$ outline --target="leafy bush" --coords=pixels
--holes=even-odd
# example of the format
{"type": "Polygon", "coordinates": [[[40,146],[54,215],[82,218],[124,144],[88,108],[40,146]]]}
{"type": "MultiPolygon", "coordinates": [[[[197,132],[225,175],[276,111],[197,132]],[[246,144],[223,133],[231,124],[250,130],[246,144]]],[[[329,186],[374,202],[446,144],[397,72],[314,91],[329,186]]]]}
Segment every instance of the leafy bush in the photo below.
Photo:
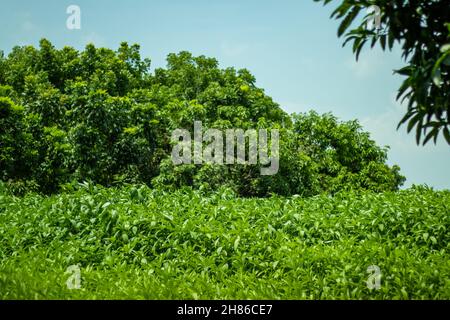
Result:
{"type": "Polygon", "coordinates": [[[294,128],[299,149],[303,150],[317,165],[321,189],[333,192],[346,189],[365,189],[380,192],[387,190],[395,190],[404,183],[405,179],[399,173],[400,168],[395,165],[391,168],[386,164],[388,147],[381,148],[370,138],[368,133],[364,132],[357,121],[340,122],[331,114],[319,115],[313,111],[306,114],[294,115],[294,128]]]}
{"type": "Polygon", "coordinates": [[[297,197],[285,198],[277,196],[265,199],[236,197],[228,188],[206,196],[202,192],[186,189],[169,194],[143,186],[131,186],[118,189],[108,189],[87,183],[77,186],[72,192],[48,197],[32,194],[19,198],[7,194],[0,184],[0,299],[102,299],[106,298],[149,299],[422,299],[450,299],[449,264],[450,222],[448,212],[450,205],[450,193],[419,186],[408,190],[379,194],[371,192],[338,192],[332,197],[324,195],[307,198],[297,197]],[[65,283],[70,275],[65,273],[68,266],[77,264],[81,267],[81,290],[68,290],[65,283]],[[369,290],[366,283],[369,276],[367,267],[377,265],[381,271],[381,289],[369,290]]]}
{"type": "Polygon", "coordinates": [[[212,191],[225,186],[244,196],[267,196],[271,194],[311,196],[322,192],[333,193],[343,189],[367,189],[377,191],[396,190],[404,181],[397,166],[386,166],[386,150],[378,147],[360,127],[356,121],[342,123],[330,115],[319,115],[312,113],[291,116],[287,114],[255,84],[255,79],[248,70],[220,69],[217,60],[203,56],[195,57],[189,53],[169,54],[166,68],[159,68],[150,73],[150,60],[140,58],[139,46],[122,43],[117,51],[88,45],[82,53],[68,46],[58,50],[43,38],[38,49],[31,46],[15,47],[7,57],[0,55],[1,74],[0,79],[0,180],[8,181],[11,186],[18,184],[21,190],[28,185],[44,193],[56,193],[65,185],[74,181],[90,181],[107,186],[129,183],[142,183],[164,189],[173,190],[183,186],[212,191]],[[192,129],[195,120],[202,121],[204,128],[278,129],[281,133],[279,173],[273,176],[260,176],[260,165],[209,166],[191,165],[174,166],[170,158],[172,145],[170,139],[172,131],[179,128],[192,129]]]}

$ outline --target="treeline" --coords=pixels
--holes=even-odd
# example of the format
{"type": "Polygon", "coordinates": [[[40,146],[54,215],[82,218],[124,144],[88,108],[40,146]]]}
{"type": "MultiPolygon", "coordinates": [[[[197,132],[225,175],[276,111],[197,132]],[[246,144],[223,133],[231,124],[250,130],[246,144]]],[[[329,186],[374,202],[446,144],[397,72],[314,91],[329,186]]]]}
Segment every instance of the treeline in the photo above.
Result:
{"type": "Polygon", "coordinates": [[[122,43],[117,51],[88,44],[82,52],[68,46],[58,50],[48,40],[42,39],[38,48],[31,46],[14,47],[8,55],[0,54],[0,177],[15,194],[30,191],[53,193],[87,180],[106,186],[128,183],[143,183],[156,188],[175,189],[185,186],[208,190],[226,187],[243,196],[264,196],[272,194],[309,196],[324,192],[332,193],[345,189],[364,189],[379,192],[398,189],[404,181],[397,166],[386,165],[387,149],[377,146],[356,121],[340,122],[331,114],[319,115],[314,112],[289,116],[260,88],[256,86],[254,77],[248,70],[221,69],[215,59],[183,52],[168,55],[166,68],[160,68],[150,71],[150,60],[141,58],[139,46],[122,43]],[[176,128],[193,129],[194,120],[202,121],[204,128],[278,129],[280,133],[280,169],[274,176],[261,176],[259,165],[173,165],[170,157],[172,148],[171,133],[176,128]]]}

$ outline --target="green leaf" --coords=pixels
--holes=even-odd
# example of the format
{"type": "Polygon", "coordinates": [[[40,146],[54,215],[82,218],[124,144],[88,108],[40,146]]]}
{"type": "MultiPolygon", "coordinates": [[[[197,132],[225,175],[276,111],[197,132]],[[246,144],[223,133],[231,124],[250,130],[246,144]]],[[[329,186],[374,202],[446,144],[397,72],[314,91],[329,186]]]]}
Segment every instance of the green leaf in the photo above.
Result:
{"type": "Polygon", "coordinates": [[[350,12],[343,20],[340,25],[338,29],[338,37],[342,36],[356,17],[360,11],[361,8],[359,6],[355,6],[350,12]]]}
{"type": "Polygon", "coordinates": [[[434,70],[433,69],[433,73],[432,78],[433,82],[436,86],[441,87],[443,82],[441,76],[441,72],[439,68],[438,68],[434,70]]]}
{"type": "MultiPolygon", "coordinates": [[[[408,110],[401,120],[400,121],[397,127],[397,131],[399,129],[401,125],[407,121],[409,119],[415,115],[415,113],[412,109],[408,108],[408,110]]],[[[407,81],[404,81],[400,90],[402,90],[405,85],[406,89],[408,85],[407,81]]],[[[397,100],[398,100],[402,93],[403,92],[399,92],[397,96],[397,100]]]]}
{"type": "Polygon", "coordinates": [[[443,132],[445,138],[448,144],[450,144],[450,133],[448,127],[444,127],[443,132]]]}
{"type": "MultiPolygon", "coordinates": [[[[330,18],[336,17],[336,19],[342,18],[352,6],[351,4],[347,2],[343,2],[342,4],[333,11],[330,17],[332,17],[330,18]]],[[[327,1],[323,4],[325,5],[330,0],[325,0],[327,1]]]]}
{"type": "Polygon", "coordinates": [[[239,245],[240,240],[240,236],[238,236],[235,241],[234,244],[234,250],[236,251],[239,245]]]}
{"type": "Polygon", "coordinates": [[[420,143],[422,131],[423,117],[422,119],[421,117],[420,122],[417,123],[416,130],[416,142],[418,146],[420,143]]]}
{"type": "Polygon", "coordinates": [[[440,66],[443,61],[448,57],[450,52],[447,52],[440,57],[435,64],[432,71],[432,79],[435,85],[439,87],[441,87],[443,82],[441,77],[441,73],[440,66]]]}
{"type": "Polygon", "coordinates": [[[447,53],[445,52],[450,51],[450,43],[448,44],[444,44],[446,45],[441,46],[440,51],[443,53],[447,53]]]}
{"type": "Polygon", "coordinates": [[[417,113],[409,122],[407,128],[407,132],[409,133],[416,124],[417,122],[421,120],[422,117],[420,113],[417,113]]]}
{"type": "Polygon", "coordinates": [[[393,32],[390,30],[388,34],[388,45],[390,50],[392,50],[394,44],[395,38],[393,32]]]}
{"type": "Polygon", "coordinates": [[[434,127],[426,136],[423,142],[423,145],[425,145],[430,139],[434,137],[434,138],[437,137],[439,130],[439,128],[438,127],[434,127]]]}
{"type": "Polygon", "coordinates": [[[386,35],[382,35],[381,37],[380,35],[380,43],[383,50],[385,50],[386,46],[386,35]]]}
{"type": "Polygon", "coordinates": [[[412,72],[413,68],[410,66],[406,66],[402,68],[397,70],[394,70],[395,73],[406,76],[410,76],[412,72]]]}

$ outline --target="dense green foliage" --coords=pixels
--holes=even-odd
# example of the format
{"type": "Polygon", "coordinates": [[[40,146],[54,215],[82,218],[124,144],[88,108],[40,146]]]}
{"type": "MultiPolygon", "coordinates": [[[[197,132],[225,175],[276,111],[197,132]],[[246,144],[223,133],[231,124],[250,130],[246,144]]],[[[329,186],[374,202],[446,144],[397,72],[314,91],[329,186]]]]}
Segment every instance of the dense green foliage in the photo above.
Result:
{"type": "Polygon", "coordinates": [[[261,199],[238,198],[228,189],[206,196],[200,192],[186,189],[170,194],[143,186],[123,187],[115,190],[84,184],[73,192],[46,197],[30,193],[22,199],[11,195],[0,185],[0,299],[153,298],[208,298],[231,299],[240,298],[301,299],[450,299],[449,218],[450,192],[419,187],[402,191],[379,194],[367,191],[357,193],[349,191],[337,193],[334,197],[323,195],[309,198],[293,197],[289,198],[275,197],[261,199]],[[76,264],[81,267],[81,290],[68,290],[65,284],[70,274],[65,274],[67,267],[76,264]],[[366,285],[369,265],[379,266],[382,273],[380,290],[369,290],[366,285]]]}
{"type": "Polygon", "coordinates": [[[376,145],[355,121],[341,122],[329,114],[319,115],[313,112],[291,116],[287,114],[255,84],[255,78],[246,70],[220,69],[216,60],[202,56],[196,58],[187,52],[168,55],[167,68],[159,68],[150,73],[150,60],[141,58],[138,45],[122,44],[117,51],[89,45],[80,52],[68,46],[58,50],[47,40],[41,40],[39,49],[30,46],[16,47],[5,57],[0,54],[0,179],[17,193],[33,190],[48,193],[56,192],[82,181],[90,181],[107,186],[129,183],[143,183],[151,186],[173,190],[185,185],[204,190],[213,190],[225,185],[243,196],[291,195],[296,194],[307,196],[353,188],[380,191],[396,190],[404,181],[397,166],[386,166],[387,150],[376,145]],[[177,128],[193,129],[194,120],[203,121],[203,128],[240,128],[244,129],[275,128],[281,130],[280,171],[275,176],[260,176],[259,165],[186,165],[174,166],[170,158],[172,147],[170,139],[172,131],[177,128]]]}
{"type": "MultiPolygon", "coordinates": [[[[407,62],[407,66],[395,72],[407,77],[399,89],[397,99],[408,100],[408,108],[404,117],[398,126],[408,121],[407,132],[416,127],[416,140],[418,145],[423,137],[423,145],[433,138],[435,143],[441,131],[446,140],[450,145],[450,6],[448,0],[395,0],[391,1],[381,0],[339,0],[340,3],[333,12],[332,17],[342,20],[338,29],[338,36],[345,35],[345,43],[353,40],[353,50],[357,59],[362,49],[366,43],[370,43],[372,49],[378,42],[383,50],[387,48],[392,49],[396,40],[401,46],[402,56],[407,62]],[[373,6],[377,6],[380,11],[381,25],[377,28],[368,28],[368,22],[373,19],[374,12],[367,14],[359,26],[351,27],[353,21],[357,19],[358,15],[373,6]]],[[[313,0],[327,4],[333,0],[313,0]]]]}

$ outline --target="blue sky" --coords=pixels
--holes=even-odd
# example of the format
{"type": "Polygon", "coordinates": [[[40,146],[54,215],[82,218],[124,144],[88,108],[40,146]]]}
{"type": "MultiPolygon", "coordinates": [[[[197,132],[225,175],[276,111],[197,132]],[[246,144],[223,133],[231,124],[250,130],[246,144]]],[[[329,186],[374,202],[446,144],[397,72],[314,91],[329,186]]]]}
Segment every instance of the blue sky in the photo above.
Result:
{"type": "Polygon", "coordinates": [[[433,187],[450,189],[450,147],[440,138],[436,147],[433,143],[421,148],[415,144],[413,135],[407,135],[404,128],[396,131],[397,124],[405,110],[395,99],[396,91],[401,82],[401,76],[393,75],[392,70],[403,66],[398,47],[391,52],[383,52],[379,50],[365,51],[361,54],[360,61],[356,62],[349,46],[342,48],[342,40],[336,37],[338,22],[328,19],[333,6],[325,7],[310,0],[160,0],[156,1],[132,0],[124,1],[90,0],[44,0],[40,1],[22,0],[2,1],[0,15],[0,49],[8,53],[13,46],[29,44],[37,45],[40,38],[46,37],[58,48],[68,45],[81,49],[89,42],[115,49],[121,41],[141,44],[142,56],[152,58],[152,68],[164,66],[167,53],[189,50],[196,55],[204,55],[217,58],[222,67],[248,68],[255,76],[258,84],[287,112],[302,112],[313,109],[319,112],[331,112],[343,120],[359,119],[364,127],[380,145],[390,145],[389,164],[399,164],[407,180],[406,186],[425,183],[433,187]],[[68,30],[66,26],[66,8],[73,3],[81,8],[81,30],[68,30]]]}

